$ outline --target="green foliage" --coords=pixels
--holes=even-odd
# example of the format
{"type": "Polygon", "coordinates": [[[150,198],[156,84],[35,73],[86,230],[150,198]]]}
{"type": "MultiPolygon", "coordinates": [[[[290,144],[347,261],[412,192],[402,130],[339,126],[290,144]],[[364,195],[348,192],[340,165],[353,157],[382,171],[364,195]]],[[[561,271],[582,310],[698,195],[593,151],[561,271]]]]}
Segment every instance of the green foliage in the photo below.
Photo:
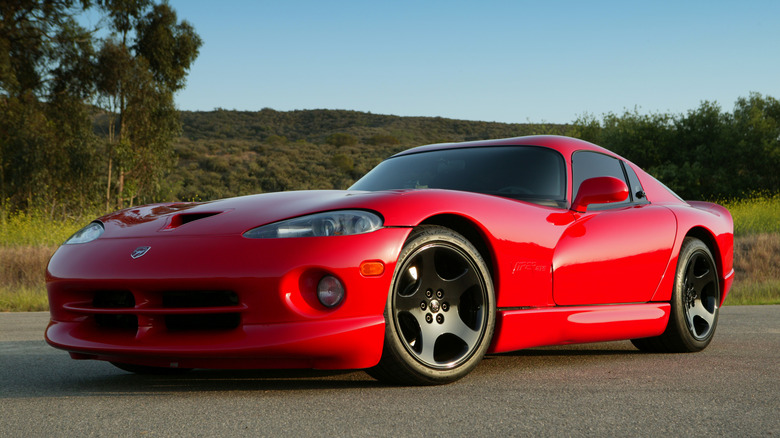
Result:
{"type": "Polygon", "coordinates": [[[76,218],[50,219],[48,211],[35,209],[28,212],[20,212],[0,217],[0,247],[25,246],[53,246],[60,245],[78,230],[89,223],[96,216],[86,211],[84,217],[76,218]]]}
{"type": "Polygon", "coordinates": [[[698,108],[681,115],[656,114],[642,115],[636,110],[617,115],[611,113],[604,115],[601,122],[591,115],[584,115],[573,122],[572,135],[599,144],[624,156],[658,178],[686,199],[725,197],[740,197],[755,191],[768,191],[774,193],[780,191],[780,174],[776,171],[780,166],[780,102],[771,97],[753,93],[747,98],[739,98],[732,113],[723,112],[716,103],[703,101],[698,108]]]}
{"type": "Polygon", "coordinates": [[[111,184],[115,185],[118,208],[139,201],[143,203],[158,199],[162,191],[162,180],[175,163],[172,145],[180,130],[180,124],[173,100],[173,93],[183,87],[187,72],[197,56],[202,41],[189,23],[185,21],[179,23],[175,12],[167,3],[155,4],[145,0],[105,0],[98,3],[100,8],[110,19],[110,28],[116,35],[103,40],[96,64],[98,97],[96,101],[108,114],[107,166],[107,207],[111,204],[111,184]],[[112,169],[115,165],[118,170],[112,179],[112,169]]]}
{"type": "Polygon", "coordinates": [[[46,207],[53,216],[73,208],[89,207],[96,168],[90,159],[97,141],[92,134],[85,98],[93,91],[91,57],[93,56],[92,41],[88,31],[78,25],[73,16],[84,3],[66,0],[47,2],[26,0],[3,3],[0,27],[0,214],[10,210],[46,207]]]}
{"type": "Polygon", "coordinates": [[[25,312],[48,311],[49,309],[47,293],[45,289],[40,287],[29,288],[31,287],[13,288],[0,285],[0,312],[25,312]]]}
{"type": "Polygon", "coordinates": [[[389,145],[395,145],[400,144],[400,141],[395,137],[391,135],[387,134],[375,134],[370,137],[364,140],[365,144],[370,145],[376,146],[389,145]]]}
{"type": "Polygon", "coordinates": [[[780,280],[776,279],[762,282],[736,282],[729,293],[724,304],[727,305],[765,305],[780,304],[780,280]]]}
{"type": "Polygon", "coordinates": [[[748,198],[723,201],[721,204],[728,208],[734,220],[734,229],[735,235],[744,235],[766,233],[780,233],[780,194],[768,195],[762,195],[758,194],[748,198]]]}
{"type": "Polygon", "coordinates": [[[183,88],[188,70],[198,55],[202,41],[193,28],[187,21],[178,22],[176,12],[166,3],[153,5],[152,10],[139,20],[136,27],[137,35],[135,47],[139,55],[146,59],[157,83],[162,84],[168,91],[175,91],[183,88]]]}
{"type": "Polygon", "coordinates": [[[202,43],[190,24],[178,21],[175,13],[166,2],[156,4],[149,0],[99,0],[94,3],[107,19],[112,34],[101,40],[94,29],[84,29],[76,18],[94,4],[88,0],[62,0],[52,1],[20,0],[3,3],[0,26],[0,215],[20,210],[47,208],[50,217],[94,208],[104,192],[107,206],[155,200],[162,196],[164,175],[176,164],[171,144],[179,136],[181,124],[173,100],[173,93],[184,85],[186,74],[202,43]],[[107,118],[105,138],[93,134],[92,120],[95,110],[92,103],[104,109],[96,118],[107,118]],[[118,202],[111,203],[113,192],[118,202]]]}
{"type": "Polygon", "coordinates": [[[349,174],[354,168],[354,160],[350,157],[346,155],[342,154],[338,154],[332,157],[332,162],[334,166],[335,166],[343,173],[349,174]]]}
{"type": "Polygon", "coordinates": [[[349,134],[369,145],[384,146],[402,145],[411,146],[444,141],[459,141],[541,134],[567,134],[569,125],[547,124],[512,124],[455,120],[436,117],[403,117],[342,110],[303,110],[283,112],[265,108],[257,112],[217,110],[206,112],[181,112],[183,136],[190,140],[243,140],[270,143],[268,139],[274,136],[282,137],[292,143],[303,140],[316,144],[327,143],[323,140],[336,133],[349,134]],[[370,140],[374,135],[379,138],[396,139],[385,142],[375,142],[370,140]]]}
{"type": "Polygon", "coordinates": [[[357,144],[357,138],[349,134],[345,133],[336,133],[329,135],[326,139],[326,143],[337,147],[346,146],[351,146],[357,144]]]}
{"type": "Polygon", "coordinates": [[[181,112],[183,131],[174,148],[178,161],[177,169],[168,176],[162,189],[168,200],[204,200],[272,191],[314,189],[345,189],[385,158],[406,148],[436,141],[463,141],[468,139],[509,137],[548,132],[566,134],[566,125],[537,125],[472,122],[439,118],[403,117],[335,110],[323,110],[280,112],[265,108],[258,112],[227,111],[220,109],[210,112],[181,112]]]}

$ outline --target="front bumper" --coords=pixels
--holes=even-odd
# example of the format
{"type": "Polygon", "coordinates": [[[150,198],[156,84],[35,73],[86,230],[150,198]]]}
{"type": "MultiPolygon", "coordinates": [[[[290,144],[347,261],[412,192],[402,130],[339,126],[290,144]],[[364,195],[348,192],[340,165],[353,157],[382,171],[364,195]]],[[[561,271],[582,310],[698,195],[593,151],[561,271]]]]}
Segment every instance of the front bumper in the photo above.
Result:
{"type": "Polygon", "coordinates": [[[127,239],[100,239],[87,244],[62,246],[53,257],[46,274],[52,320],[46,331],[46,339],[52,346],[68,351],[76,359],[95,359],[154,366],[193,368],[302,368],[337,369],[367,368],[379,362],[384,338],[384,309],[397,257],[410,228],[384,228],[372,233],[354,236],[278,239],[248,239],[238,235],[214,236],[161,236],[127,239]],[[344,283],[347,295],[341,305],[334,309],[326,309],[316,300],[316,284],[323,275],[334,275],[344,283]],[[381,275],[366,277],[359,272],[360,263],[367,260],[381,261],[386,268],[381,275]],[[146,255],[134,260],[130,255],[139,245],[152,247],[146,255]]]}

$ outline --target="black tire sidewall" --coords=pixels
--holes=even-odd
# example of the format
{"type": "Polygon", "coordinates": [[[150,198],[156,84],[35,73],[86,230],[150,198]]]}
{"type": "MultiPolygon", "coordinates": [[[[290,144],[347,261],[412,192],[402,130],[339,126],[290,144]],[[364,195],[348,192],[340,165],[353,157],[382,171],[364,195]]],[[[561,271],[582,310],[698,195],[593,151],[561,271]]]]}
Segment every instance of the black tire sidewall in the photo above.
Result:
{"type": "Polygon", "coordinates": [[[383,360],[387,360],[389,355],[403,373],[423,384],[434,384],[447,383],[461,378],[470,372],[479,363],[489,347],[494,332],[496,313],[494,288],[488,267],[476,249],[467,239],[447,228],[436,226],[423,226],[415,229],[407,240],[400,254],[389,293],[385,310],[386,330],[383,360]],[[408,351],[402,340],[403,335],[399,331],[395,323],[393,301],[396,285],[408,258],[415,254],[417,250],[431,244],[442,244],[453,248],[461,252],[479,272],[485,288],[486,319],[481,340],[469,357],[464,361],[452,368],[444,369],[432,368],[420,362],[408,351]]]}
{"type": "Polygon", "coordinates": [[[708,346],[712,339],[716,330],[720,304],[720,291],[716,265],[710,249],[700,240],[692,237],[686,237],[680,251],[675,277],[674,289],[671,304],[670,329],[674,330],[683,350],[691,352],[701,351],[708,346]],[[686,319],[684,298],[685,292],[685,275],[689,263],[696,254],[703,254],[716,272],[716,288],[718,292],[717,303],[718,307],[715,311],[715,315],[710,332],[702,339],[698,339],[693,335],[686,319]]]}

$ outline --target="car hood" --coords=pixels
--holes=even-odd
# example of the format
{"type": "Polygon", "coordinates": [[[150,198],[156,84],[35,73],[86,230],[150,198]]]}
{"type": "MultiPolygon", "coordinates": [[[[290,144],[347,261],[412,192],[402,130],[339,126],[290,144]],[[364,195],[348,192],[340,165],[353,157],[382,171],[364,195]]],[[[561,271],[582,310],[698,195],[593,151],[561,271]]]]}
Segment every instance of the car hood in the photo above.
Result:
{"type": "Polygon", "coordinates": [[[523,215],[552,214],[562,215],[561,210],[495,196],[450,190],[432,189],[416,189],[412,190],[366,191],[298,191],[261,194],[200,203],[164,203],[130,208],[107,215],[99,219],[106,227],[103,238],[118,238],[175,235],[237,235],[256,227],[282,220],[325,211],[352,209],[368,210],[378,213],[383,219],[384,226],[397,227],[414,227],[432,215],[451,214],[479,222],[489,216],[488,212],[504,212],[511,207],[513,220],[523,215]]]}
{"type": "Polygon", "coordinates": [[[375,204],[369,199],[378,197],[376,192],[340,191],[297,191],[260,194],[208,202],[162,203],[129,208],[99,218],[106,228],[103,238],[119,238],[169,234],[174,235],[199,235],[240,234],[252,228],[286,219],[324,211],[355,208],[366,209],[365,204],[375,204]]]}

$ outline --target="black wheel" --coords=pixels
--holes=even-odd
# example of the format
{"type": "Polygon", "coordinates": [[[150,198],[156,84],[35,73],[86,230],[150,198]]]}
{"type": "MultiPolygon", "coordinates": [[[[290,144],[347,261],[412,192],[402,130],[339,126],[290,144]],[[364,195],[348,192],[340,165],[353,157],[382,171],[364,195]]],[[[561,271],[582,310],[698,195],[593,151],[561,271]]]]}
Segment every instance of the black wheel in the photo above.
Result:
{"type": "Polygon", "coordinates": [[[189,368],[178,368],[158,367],[141,365],[115,362],[109,362],[114,366],[125,371],[137,374],[152,375],[170,375],[183,374],[192,370],[189,368]]]}
{"type": "Polygon", "coordinates": [[[708,247],[701,240],[688,236],[683,243],[678,260],[674,289],[671,302],[671,313],[665,333],[657,337],[631,340],[633,344],[641,350],[656,352],[694,352],[703,350],[711,341],[717,325],[720,297],[719,279],[714,259],[708,247]]]}
{"type": "Polygon", "coordinates": [[[400,254],[385,311],[386,329],[383,353],[379,365],[367,371],[375,378],[392,384],[431,385],[448,383],[464,377],[480,362],[490,344],[495,324],[495,302],[493,286],[487,265],[472,244],[459,234],[440,226],[422,226],[412,232],[400,254]]]}

